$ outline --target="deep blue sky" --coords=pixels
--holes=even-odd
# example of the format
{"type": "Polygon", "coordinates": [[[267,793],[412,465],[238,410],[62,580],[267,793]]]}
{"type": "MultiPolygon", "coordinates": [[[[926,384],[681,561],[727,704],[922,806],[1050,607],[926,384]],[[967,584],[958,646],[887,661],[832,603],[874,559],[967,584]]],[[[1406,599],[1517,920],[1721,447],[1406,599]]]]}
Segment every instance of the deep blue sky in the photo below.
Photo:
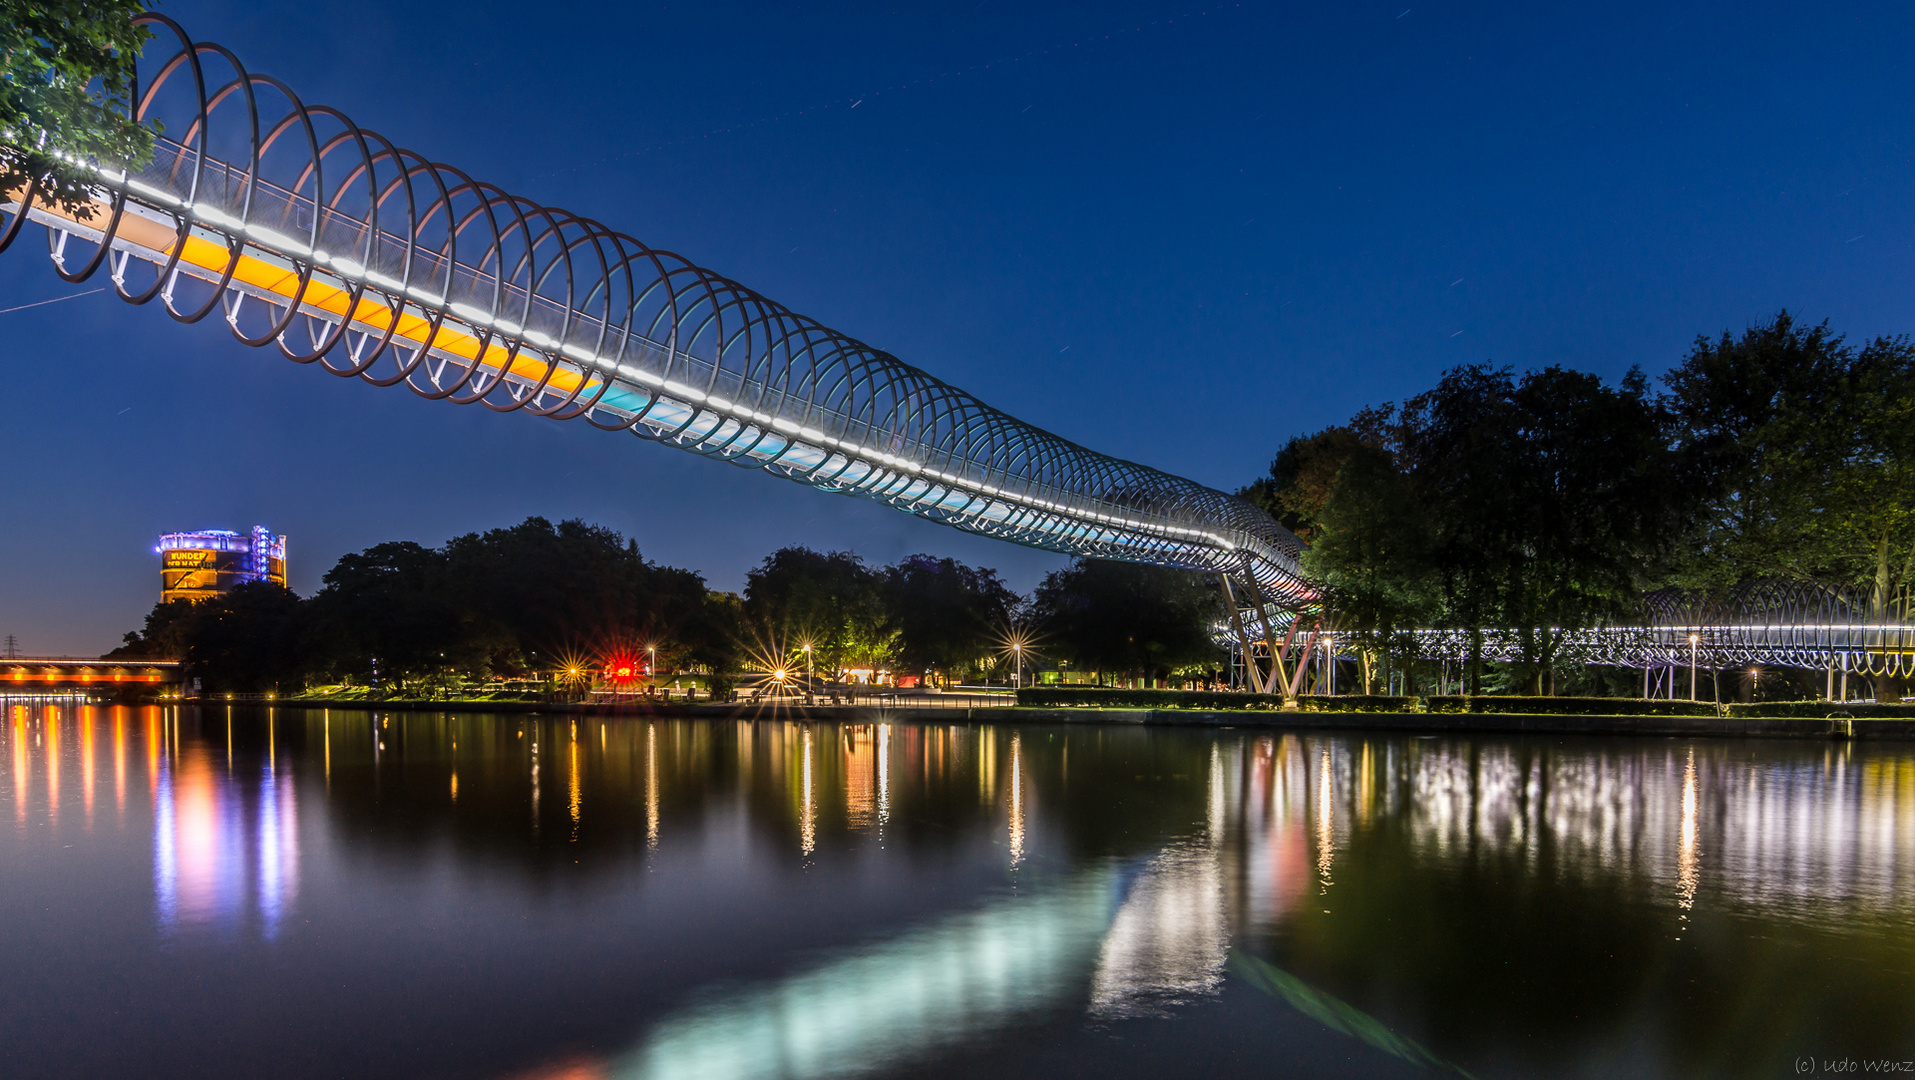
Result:
{"type": "MultiPolygon", "coordinates": [[[[300,91],[427,155],[696,259],[1066,437],[1227,489],[1255,478],[1285,437],[1423,390],[1455,363],[1564,364],[1617,377],[1633,363],[1659,374],[1701,333],[1741,328],[1785,306],[1859,337],[1915,330],[1915,187],[1910,174],[1915,8],[1891,4],[1385,5],[1017,4],[994,0],[878,5],[340,3],[299,5],[171,1],[162,10],[300,91]]],[[[879,563],[922,549],[996,566],[1021,590],[1063,561],[579,425],[491,415],[342,381],[234,343],[216,319],[189,329],[101,294],[0,316],[0,628],[34,652],[97,653],[137,623],[158,595],[152,537],[163,530],[265,524],[290,534],[294,588],[308,594],[339,554],[395,537],[429,542],[535,515],[588,518],[636,537],[648,558],[701,570],[715,587],[738,589],[749,566],[781,544],[852,549],[879,563]]],[[[31,234],[0,260],[0,309],[65,294],[31,234]]]]}

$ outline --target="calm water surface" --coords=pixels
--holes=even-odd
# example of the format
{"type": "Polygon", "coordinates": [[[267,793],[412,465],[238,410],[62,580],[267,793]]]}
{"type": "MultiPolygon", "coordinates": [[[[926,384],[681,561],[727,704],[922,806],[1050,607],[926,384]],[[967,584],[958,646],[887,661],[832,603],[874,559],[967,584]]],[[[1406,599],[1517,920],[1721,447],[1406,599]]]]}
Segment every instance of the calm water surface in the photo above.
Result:
{"type": "Polygon", "coordinates": [[[1915,744],[1386,737],[1103,727],[602,720],[296,710],[11,708],[7,708],[0,778],[0,1076],[630,1078],[1340,1076],[1794,1076],[1802,1065],[1915,1059],[1915,744]]]}

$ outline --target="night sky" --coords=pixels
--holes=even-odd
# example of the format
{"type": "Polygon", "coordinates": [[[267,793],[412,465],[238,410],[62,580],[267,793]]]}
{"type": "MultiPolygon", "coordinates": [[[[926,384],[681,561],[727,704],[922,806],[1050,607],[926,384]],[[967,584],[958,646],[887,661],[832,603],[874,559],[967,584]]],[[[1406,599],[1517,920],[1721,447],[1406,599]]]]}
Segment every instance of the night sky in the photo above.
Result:
{"type": "MultiPolygon", "coordinates": [[[[1395,5],[1014,4],[999,0],[891,5],[226,3],[171,0],[161,10],[301,92],[428,156],[690,257],[1064,437],[1229,490],[1257,477],[1283,439],[1428,388],[1445,368],[1467,362],[1661,373],[1702,333],[1738,330],[1785,307],[1858,337],[1915,330],[1915,184],[1910,183],[1913,8],[1889,4],[1395,5]]],[[[339,554],[398,537],[428,543],[537,515],[598,521],[636,538],[648,558],[697,570],[729,590],[762,555],[787,543],[856,551],[877,563],[922,550],[995,566],[1026,591],[1062,558],[965,535],[878,507],[586,427],[457,407],[334,378],[235,343],[217,317],[192,328],[101,294],[0,315],[0,627],[31,653],[98,654],[136,625],[158,596],[158,532],[262,523],[289,535],[294,589],[308,595],[339,554]]],[[[50,273],[40,231],[0,258],[0,309],[79,292],[50,273]]]]}

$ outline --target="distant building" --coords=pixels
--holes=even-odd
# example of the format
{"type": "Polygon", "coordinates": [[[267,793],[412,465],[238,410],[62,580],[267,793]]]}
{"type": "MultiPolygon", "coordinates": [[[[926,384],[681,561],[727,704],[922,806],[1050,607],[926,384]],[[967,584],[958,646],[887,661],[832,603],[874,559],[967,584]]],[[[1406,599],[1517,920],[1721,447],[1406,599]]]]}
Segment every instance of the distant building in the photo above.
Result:
{"type": "Polygon", "coordinates": [[[220,530],[162,534],[157,550],[162,559],[162,602],[182,599],[197,601],[213,598],[243,583],[261,581],[286,586],[286,535],[272,535],[264,526],[255,526],[249,534],[220,530]]]}

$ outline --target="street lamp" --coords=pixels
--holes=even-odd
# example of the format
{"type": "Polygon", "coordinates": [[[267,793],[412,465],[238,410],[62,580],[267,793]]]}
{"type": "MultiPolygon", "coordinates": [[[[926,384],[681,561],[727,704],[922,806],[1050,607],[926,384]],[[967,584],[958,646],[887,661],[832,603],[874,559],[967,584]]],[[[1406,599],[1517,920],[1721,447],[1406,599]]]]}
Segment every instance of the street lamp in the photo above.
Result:
{"type": "Polygon", "coordinates": [[[655,646],[647,646],[648,657],[647,668],[647,676],[653,675],[655,662],[655,646]]]}
{"type": "Polygon", "coordinates": [[[1016,665],[1016,672],[1014,682],[1015,688],[1021,688],[1021,651],[1022,647],[1021,643],[1013,643],[1013,648],[1016,665]]]}
{"type": "Polygon", "coordinates": [[[1699,640],[1699,633],[1690,633],[1689,638],[1692,650],[1691,675],[1691,702],[1698,701],[1697,686],[1697,675],[1699,640]]]}
{"type": "Polygon", "coordinates": [[[805,695],[807,704],[812,703],[813,689],[812,644],[808,642],[802,646],[805,655],[806,671],[806,678],[805,695]]]}

